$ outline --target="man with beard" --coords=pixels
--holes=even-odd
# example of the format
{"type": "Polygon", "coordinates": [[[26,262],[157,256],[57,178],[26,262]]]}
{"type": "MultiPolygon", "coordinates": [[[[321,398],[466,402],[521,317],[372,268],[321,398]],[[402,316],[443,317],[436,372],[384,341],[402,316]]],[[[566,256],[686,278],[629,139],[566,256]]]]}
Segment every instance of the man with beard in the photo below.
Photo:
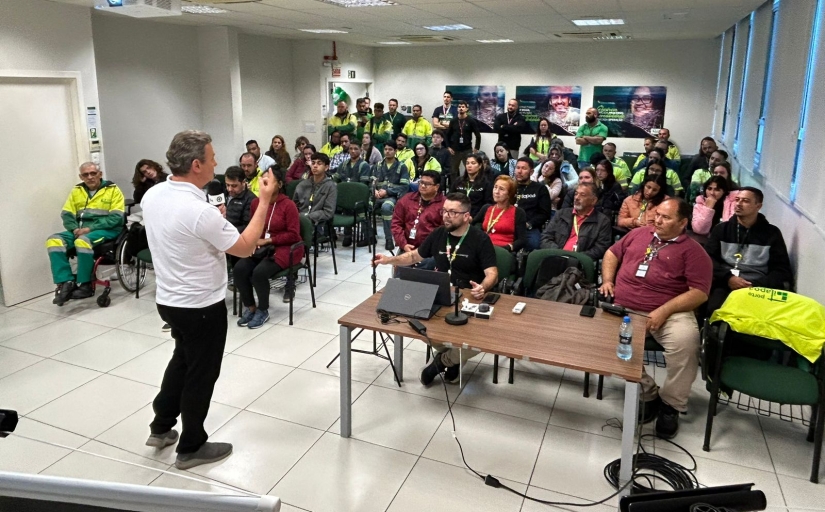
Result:
{"type": "Polygon", "coordinates": [[[549,91],[550,95],[548,102],[548,110],[545,116],[550,122],[559,126],[569,132],[571,127],[576,128],[580,122],[580,109],[572,106],[572,94],[573,92],[571,87],[551,87],[549,91]]]}
{"type": "Polygon", "coordinates": [[[526,121],[522,115],[518,111],[519,105],[518,100],[513,99],[509,100],[506,112],[496,116],[494,123],[494,131],[499,134],[498,142],[506,142],[511,158],[518,158],[519,152],[521,145],[521,135],[522,131],[526,125],[526,121]]]}
{"type": "Polygon", "coordinates": [[[579,168],[588,165],[591,157],[594,153],[602,152],[602,145],[608,134],[608,127],[598,120],[599,113],[596,108],[592,107],[586,110],[586,124],[580,126],[576,134],[576,144],[581,146],[579,157],[579,168]]]}

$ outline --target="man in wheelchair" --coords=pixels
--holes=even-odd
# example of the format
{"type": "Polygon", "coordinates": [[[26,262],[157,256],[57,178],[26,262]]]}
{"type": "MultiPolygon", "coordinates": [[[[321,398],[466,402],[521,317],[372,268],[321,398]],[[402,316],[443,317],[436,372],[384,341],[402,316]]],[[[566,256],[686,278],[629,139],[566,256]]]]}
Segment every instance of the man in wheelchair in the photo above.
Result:
{"type": "Polygon", "coordinates": [[[121,190],[113,183],[102,179],[102,174],[97,165],[87,161],[80,166],[80,177],[82,181],[72,189],[61,213],[61,217],[65,231],[51,235],[46,242],[54,282],[58,286],[53,303],[61,306],[70,299],[82,299],[94,296],[94,291],[92,283],[95,260],[94,255],[94,247],[108,240],[115,240],[123,229],[124,221],[125,200],[121,190]],[[69,261],[72,251],[77,255],[77,276],[73,275],[69,261]]]}

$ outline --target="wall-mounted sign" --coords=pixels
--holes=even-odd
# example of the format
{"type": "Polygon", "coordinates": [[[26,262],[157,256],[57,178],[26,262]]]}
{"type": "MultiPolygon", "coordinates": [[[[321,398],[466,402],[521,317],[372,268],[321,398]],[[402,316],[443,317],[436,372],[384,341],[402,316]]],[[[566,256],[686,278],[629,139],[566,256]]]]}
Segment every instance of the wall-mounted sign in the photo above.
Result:
{"type": "Polygon", "coordinates": [[[335,78],[340,78],[342,75],[342,71],[341,67],[334,64],[333,63],[332,70],[332,77],[335,78]]]}
{"type": "Polygon", "coordinates": [[[355,79],[356,77],[356,71],[354,70],[349,70],[348,73],[348,78],[351,79],[355,79]]]}

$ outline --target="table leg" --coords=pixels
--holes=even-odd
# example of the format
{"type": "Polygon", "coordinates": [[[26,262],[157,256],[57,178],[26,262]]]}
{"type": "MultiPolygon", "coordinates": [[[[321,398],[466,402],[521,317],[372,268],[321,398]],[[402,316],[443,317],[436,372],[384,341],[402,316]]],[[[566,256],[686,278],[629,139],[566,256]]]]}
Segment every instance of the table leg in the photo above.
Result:
{"type": "MultiPolygon", "coordinates": [[[[635,436],[638,420],[638,412],[640,388],[640,383],[626,381],[625,386],[625,391],[621,453],[621,462],[619,478],[619,485],[622,486],[630,480],[633,469],[633,457],[635,449],[635,436]]],[[[630,494],[631,486],[627,486],[619,495],[624,496],[630,494]]]]}
{"type": "Polygon", "coordinates": [[[340,327],[340,359],[339,363],[340,371],[340,436],[346,438],[351,436],[352,415],[351,406],[352,402],[351,397],[351,338],[352,328],[342,325],[340,327]]]}
{"type": "Polygon", "coordinates": [[[399,379],[403,382],[403,341],[403,337],[398,335],[394,335],[393,337],[395,365],[396,371],[399,379]]]}

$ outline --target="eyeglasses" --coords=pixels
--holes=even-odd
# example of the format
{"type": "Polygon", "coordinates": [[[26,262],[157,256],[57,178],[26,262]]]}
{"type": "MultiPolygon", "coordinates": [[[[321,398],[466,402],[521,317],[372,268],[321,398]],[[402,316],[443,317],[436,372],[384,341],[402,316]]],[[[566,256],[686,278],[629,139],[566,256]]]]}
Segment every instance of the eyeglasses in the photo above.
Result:
{"type": "Polygon", "coordinates": [[[651,104],[653,100],[652,96],[648,95],[644,95],[646,96],[632,96],[631,101],[636,102],[648,104],[651,104]]]}
{"type": "Polygon", "coordinates": [[[425,182],[423,182],[419,181],[419,187],[431,187],[436,186],[435,183],[425,182]]]}
{"type": "Polygon", "coordinates": [[[453,217],[461,215],[470,212],[468,211],[457,211],[447,210],[442,208],[440,211],[441,216],[447,215],[445,216],[453,217]]]}
{"type": "Polygon", "coordinates": [[[82,173],[81,172],[80,177],[84,179],[96,177],[98,174],[97,172],[94,172],[90,173],[82,173]]]}

